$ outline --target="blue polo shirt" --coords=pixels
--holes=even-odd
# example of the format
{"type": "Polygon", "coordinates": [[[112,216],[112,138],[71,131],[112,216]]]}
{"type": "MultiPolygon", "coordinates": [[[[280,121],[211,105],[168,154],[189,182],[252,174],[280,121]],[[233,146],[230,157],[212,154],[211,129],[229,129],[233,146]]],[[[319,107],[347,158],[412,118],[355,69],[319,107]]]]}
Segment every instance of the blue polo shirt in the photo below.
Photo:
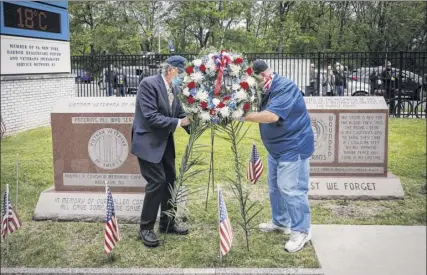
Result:
{"type": "Polygon", "coordinates": [[[303,159],[309,158],[314,151],[314,136],[309,115],[305,103],[304,98],[294,82],[284,77],[274,74],[270,90],[263,96],[261,107],[261,111],[266,110],[271,112],[279,116],[279,120],[274,123],[269,123],[259,124],[261,137],[263,143],[270,155],[277,161],[284,162],[297,161],[299,156],[303,159]]]}

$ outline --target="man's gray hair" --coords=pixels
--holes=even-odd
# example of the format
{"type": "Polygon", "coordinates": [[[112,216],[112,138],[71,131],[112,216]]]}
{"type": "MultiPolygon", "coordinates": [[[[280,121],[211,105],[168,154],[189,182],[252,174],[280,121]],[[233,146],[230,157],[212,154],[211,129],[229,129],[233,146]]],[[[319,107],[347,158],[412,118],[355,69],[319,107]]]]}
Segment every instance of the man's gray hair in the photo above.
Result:
{"type": "Polygon", "coordinates": [[[168,72],[168,69],[171,68],[171,69],[175,68],[175,67],[165,62],[166,63],[161,64],[161,74],[164,76],[166,76],[168,72]]]}

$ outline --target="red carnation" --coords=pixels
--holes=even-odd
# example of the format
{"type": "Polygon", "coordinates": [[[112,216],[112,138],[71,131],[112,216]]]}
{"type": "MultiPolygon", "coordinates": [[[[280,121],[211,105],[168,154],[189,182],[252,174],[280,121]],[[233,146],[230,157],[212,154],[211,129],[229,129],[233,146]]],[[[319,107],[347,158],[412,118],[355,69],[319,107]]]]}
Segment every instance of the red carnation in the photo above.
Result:
{"type": "Polygon", "coordinates": [[[189,96],[187,99],[187,100],[189,104],[193,104],[195,102],[195,98],[193,96],[189,96]]]}
{"type": "Polygon", "coordinates": [[[220,102],[217,106],[217,108],[221,108],[225,107],[225,104],[222,102],[220,102]]]}
{"type": "Polygon", "coordinates": [[[245,89],[243,90],[248,90],[249,88],[249,84],[246,82],[244,81],[240,83],[241,88],[245,89]]]}
{"type": "Polygon", "coordinates": [[[189,82],[191,83],[187,83],[189,84],[187,85],[189,89],[193,89],[196,88],[196,83],[194,82],[189,82]]]}
{"type": "Polygon", "coordinates": [[[194,67],[190,66],[186,68],[186,73],[189,75],[194,72],[193,68],[194,67]]]}
{"type": "Polygon", "coordinates": [[[244,112],[245,111],[249,110],[249,109],[251,106],[251,104],[249,103],[245,103],[243,107],[244,112]]]}
{"type": "Polygon", "coordinates": [[[234,62],[236,64],[242,64],[243,63],[243,59],[240,57],[239,57],[235,59],[234,62]]]}
{"type": "Polygon", "coordinates": [[[211,117],[212,116],[215,115],[215,109],[211,109],[210,112],[211,117]]]}
{"type": "Polygon", "coordinates": [[[206,66],[203,64],[199,67],[200,71],[205,72],[206,70],[206,66]]]}
{"type": "Polygon", "coordinates": [[[226,96],[222,98],[224,99],[222,100],[226,101],[230,100],[231,97],[230,96],[226,96]]]}
{"type": "Polygon", "coordinates": [[[207,109],[208,103],[204,101],[200,103],[200,107],[203,109],[207,109]]]}
{"type": "Polygon", "coordinates": [[[252,75],[253,73],[253,71],[251,67],[249,67],[246,72],[247,72],[248,75],[252,75]]]}

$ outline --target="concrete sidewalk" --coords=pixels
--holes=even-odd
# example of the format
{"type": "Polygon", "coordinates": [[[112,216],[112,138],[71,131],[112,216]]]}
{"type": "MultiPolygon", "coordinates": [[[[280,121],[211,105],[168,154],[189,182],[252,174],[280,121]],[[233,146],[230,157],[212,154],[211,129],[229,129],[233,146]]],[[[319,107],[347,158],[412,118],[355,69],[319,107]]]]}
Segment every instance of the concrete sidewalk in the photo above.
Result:
{"type": "Polygon", "coordinates": [[[342,225],[313,225],[312,232],[312,242],[322,269],[325,275],[402,275],[426,275],[426,226],[364,226],[342,225]]]}

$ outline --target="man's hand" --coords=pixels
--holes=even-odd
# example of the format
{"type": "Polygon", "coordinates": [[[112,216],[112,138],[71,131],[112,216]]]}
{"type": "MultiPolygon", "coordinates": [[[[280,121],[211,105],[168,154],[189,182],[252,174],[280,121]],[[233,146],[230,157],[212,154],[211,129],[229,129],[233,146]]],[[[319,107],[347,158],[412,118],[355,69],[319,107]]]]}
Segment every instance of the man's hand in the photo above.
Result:
{"type": "Polygon", "coordinates": [[[181,126],[184,127],[190,125],[191,122],[188,117],[184,117],[186,118],[181,119],[181,126]]]}
{"type": "Polygon", "coordinates": [[[243,116],[237,119],[235,120],[242,122],[246,121],[245,120],[245,116],[243,116]]]}

